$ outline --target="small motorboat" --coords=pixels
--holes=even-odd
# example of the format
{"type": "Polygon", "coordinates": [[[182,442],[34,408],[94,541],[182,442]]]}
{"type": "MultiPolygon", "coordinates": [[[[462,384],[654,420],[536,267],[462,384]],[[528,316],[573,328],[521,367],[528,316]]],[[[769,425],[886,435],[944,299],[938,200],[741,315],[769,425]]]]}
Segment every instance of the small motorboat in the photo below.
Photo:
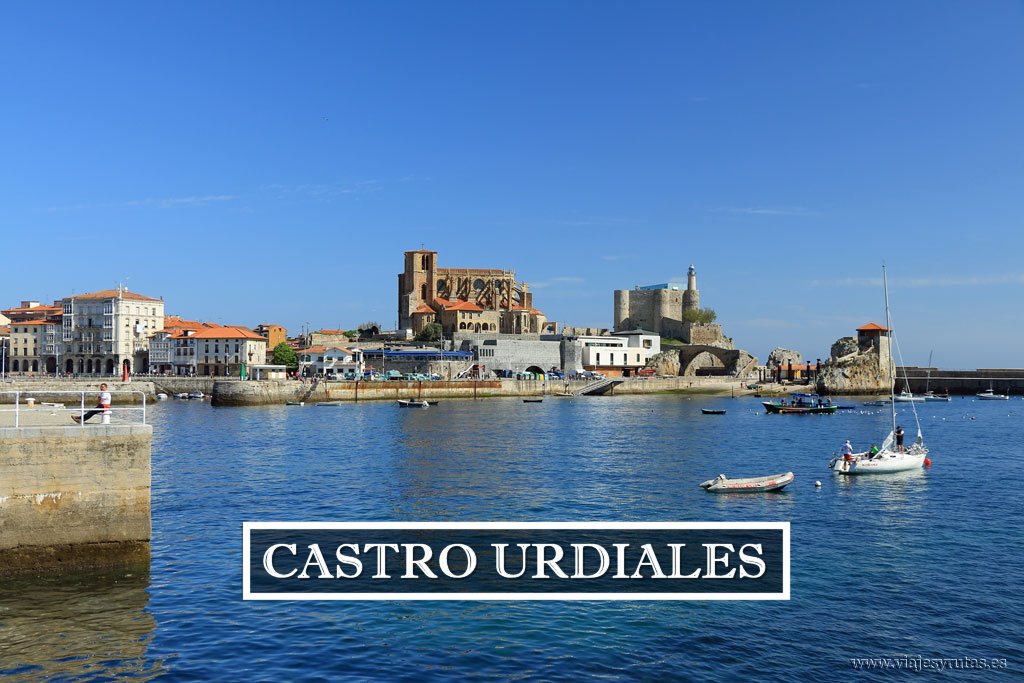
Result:
{"type": "Polygon", "coordinates": [[[975,395],[980,400],[1008,400],[1008,395],[1002,395],[993,393],[995,392],[991,388],[975,395]]]}
{"type": "Polygon", "coordinates": [[[896,402],[923,402],[926,400],[924,396],[915,395],[905,389],[899,394],[892,399],[896,402]]]}
{"type": "Polygon", "coordinates": [[[522,400],[525,403],[539,403],[543,402],[543,398],[527,398],[522,400]]]}
{"type": "Polygon", "coordinates": [[[432,400],[434,401],[427,400],[429,401],[426,401],[428,405],[432,406],[436,406],[439,402],[438,400],[432,400]]]}
{"type": "Polygon", "coordinates": [[[181,393],[177,393],[173,396],[177,399],[187,399],[189,398],[189,394],[184,392],[179,392],[181,393]]]}
{"type": "Polygon", "coordinates": [[[429,407],[429,403],[424,400],[413,400],[398,400],[397,402],[400,407],[407,408],[425,408],[429,407]]]}
{"type": "Polygon", "coordinates": [[[794,475],[791,471],[786,473],[768,476],[730,479],[723,474],[714,479],[702,482],[699,486],[709,492],[720,493],[752,493],[778,491],[782,489],[794,480],[794,475]]]}
{"type": "Polygon", "coordinates": [[[189,399],[201,400],[205,398],[205,394],[200,391],[194,391],[188,394],[189,399]]]}
{"type": "Polygon", "coordinates": [[[878,407],[887,405],[886,401],[879,400],[875,401],[864,402],[863,405],[865,406],[878,407]]]}
{"type": "Polygon", "coordinates": [[[327,401],[325,402],[318,402],[314,404],[317,407],[331,407],[343,405],[341,401],[327,401]]]}
{"type": "Polygon", "coordinates": [[[169,396],[165,393],[156,393],[156,399],[161,401],[163,400],[167,400],[169,396]]]}
{"type": "Polygon", "coordinates": [[[935,402],[939,401],[948,402],[951,400],[950,396],[947,394],[937,394],[931,391],[927,391],[924,395],[925,402],[935,402]]]}
{"type": "Polygon", "coordinates": [[[726,414],[726,410],[710,409],[705,408],[701,408],[702,414],[707,415],[722,415],[726,414]]]}
{"type": "Polygon", "coordinates": [[[286,401],[285,405],[290,406],[304,406],[304,402],[300,401],[286,401]]]}

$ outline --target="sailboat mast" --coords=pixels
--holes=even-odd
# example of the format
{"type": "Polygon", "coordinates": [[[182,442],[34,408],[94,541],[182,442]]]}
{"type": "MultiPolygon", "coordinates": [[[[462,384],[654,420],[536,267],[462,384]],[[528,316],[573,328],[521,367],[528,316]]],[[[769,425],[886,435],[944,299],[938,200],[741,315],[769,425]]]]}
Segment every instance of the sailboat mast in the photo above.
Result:
{"type": "Polygon", "coordinates": [[[890,402],[892,426],[892,433],[895,434],[896,428],[896,416],[894,395],[895,377],[895,369],[893,365],[892,348],[892,334],[887,286],[887,280],[886,267],[883,263],[883,285],[885,301],[886,327],[887,329],[886,334],[888,341],[888,366],[890,374],[890,402]]]}

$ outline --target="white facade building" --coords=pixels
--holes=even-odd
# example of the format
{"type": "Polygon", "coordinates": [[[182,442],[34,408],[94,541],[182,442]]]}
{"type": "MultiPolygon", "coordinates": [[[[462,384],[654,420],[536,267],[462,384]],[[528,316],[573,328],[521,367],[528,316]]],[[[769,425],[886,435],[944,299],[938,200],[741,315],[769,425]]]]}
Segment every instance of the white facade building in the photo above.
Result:
{"type": "Polygon", "coordinates": [[[319,346],[297,350],[300,374],[315,375],[320,375],[327,378],[361,378],[364,368],[363,353],[360,349],[351,350],[343,347],[325,346],[319,346]]]}
{"type": "Polygon", "coordinates": [[[162,300],[134,293],[120,288],[66,297],[61,301],[62,313],[63,371],[88,374],[119,375],[125,369],[132,372],[146,370],[149,339],[154,332],[163,328],[164,304],[162,300]]]}
{"type": "Polygon", "coordinates": [[[175,374],[190,376],[241,376],[242,366],[264,365],[266,361],[267,339],[246,328],[203,323],[197,328],[188,327],[180,330],[170,337],[173,347],[173,362],[175,374]]]}

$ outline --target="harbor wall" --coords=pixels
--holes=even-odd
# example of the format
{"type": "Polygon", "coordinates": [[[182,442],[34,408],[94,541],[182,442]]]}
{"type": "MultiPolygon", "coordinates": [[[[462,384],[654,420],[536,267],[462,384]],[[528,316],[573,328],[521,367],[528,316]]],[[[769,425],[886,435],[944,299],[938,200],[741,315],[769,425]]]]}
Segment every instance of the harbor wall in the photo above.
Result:
{"type": "Polygon", "coordinates": [[[100,425],[83,428],[78,426],[0,427],[0,575],[29,571],[50,573],[107,566],[148,565],[151,532],[150,505],[152,428],[148,425],[100,425]]]}
{"type": "Polygon", "coordinates": [[[992,388],[996,393],[1009,394],[1017,396],[1024,394],[1024,369],[1002,368],[982,368],[974,370],[943,370],[912,366],[897,368],[896,391],[901,390],[907,382],[904,378],[909,379],[910,390],[914,393],[922,393],[928,389],[942,393],[947,391],[952,394],[974,394],[992,388]]]}
{"type": "Polygon", "coordinates": [[[15,392],[20,392],[22,403],[28,397],[34,398],[38,401],[63,403],[69,406],[79,404],[82,398],[66,392],[85,392],[85,403],[88,408],[95,405],[101,383],[106,383],[112,393],[113,403],[141,403],[142,399],[140,394],[119,393],[124,391],[143,392],[148,402],[154,400],[157,391],[153,383],[147,380],[124,383],[104,378],[92,378],[87,380],[55,379],[22,379],[0,382],[0,404],[10,404],[15,402],[15,392]]]}
{"type": "MultiPolygon", "coordinates": [[[[541,396],[567,391],[577,391],[591,382],[585,381],[502,379],[498,380],[430,381],[327,381],[301,383],[293,380],[235,381],[215,382],[212,392],[212,404],[216,406],[236,406],[279,405],[288,401],[314,402],[339,401],[499,397],[504,396],[541,396]]],[[[744,386],[739,381],[716,377],[666,377],[662,378],[628,378],[614,388],[609,394],[642,394],[677,391],[727,392],[744,386]]]]}

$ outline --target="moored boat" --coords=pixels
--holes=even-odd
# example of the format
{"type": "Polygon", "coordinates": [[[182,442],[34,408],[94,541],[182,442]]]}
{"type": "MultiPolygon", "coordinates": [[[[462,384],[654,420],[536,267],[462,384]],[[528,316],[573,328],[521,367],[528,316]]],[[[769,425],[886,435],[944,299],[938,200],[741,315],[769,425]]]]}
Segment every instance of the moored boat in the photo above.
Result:
{"type": "Polygon", "coordinates": [[[702,408],[701,410],[702,414],[709,415],[722,415],[726,414],[726,410],[721,410],[702,408]]]}
{"type": "Polygon", "coordinates": [[[525,403],[539,403],[543,402],[543,398],[526,398],[522,400],[525,403]]]}
{"type": "Polygon", "coordinates": [[[927,391],[924,396],[925,401],[932,402],[939,402],[937,401],[949,402],[952,398],[947,394],[937,394],[931,391],[927,391]]]}
{"type": "MultiPolygon", "coordinates": [[[[895,382],[891,381],[889,387],[890,393],[891,430],[884,440],[881,449],[873,448],[867,452],[854,453],[849,441],[844,445],[844,453],[829,462],[829,468],[835,473],[847,475],[876,474],[894,473],[916,469],[929,462],[927,458],[929,451],[923,442],[923,437],[919,419],[914,403],[925,400],[921,397],[914,397],[905,389],[904,394],[911,396],[909,400],[917,427],[917,439],[911,446],[906,447],[902,444],[903,436],[902,428],[896,424],[896,408],[895,403],[900,399],[894,395],[895,382]]],[[[883,329],[888,339],[888,364],[895,378],[895,366],[892,355],[894,341],[891,324],[888,297],[886,271],[883,265],[883,289],[885,296],[886,325],[883,329]]]]}
{"type": "Polygon", "coordinates": [[[893,401],[898,402],[923,402],[926,400],[924,396],[913,395],[909,390],[903,390],[900,394],[893,397],[893,401]]]}
{"type": "Polygon", "coordinates": [[[205,398],[205,394],[200,391],[194,391],[189,393],[187,397],[191,399],[201,400],[205,398]]]}
{"type": "Polygon", "coordinates": [[[761,402],[768,414],[833,414],[838,410],[838,406],[831,403],[831,399],[823,399],[818,394],[810,393],[793,393],[789,401],[784,399],[778,402],[761,402]]]}
{"type": "Polygon", "coordinates": [[[421,408],[425,408],[429,407],[429,403],[427,401],[417,400],[400,400],[396,401],[400,407],[406,408],[417,407],[421,408]]]}
{"type": "Polygon", "coordinates": [[[730,479],[723,474],[714,479],[702,482],[699,486],[709,492],[718,493],[754,493],[776,491],[780,490],[793,481],[795,476],[791,471],[787,473],[767,476],[730,479]]]}
{"type": "Polygon", "coordinates": [[[994,392],[991,388],[975,395],[980,400],[1008,400],[1008,395],[996,394],[994,392]]]}

